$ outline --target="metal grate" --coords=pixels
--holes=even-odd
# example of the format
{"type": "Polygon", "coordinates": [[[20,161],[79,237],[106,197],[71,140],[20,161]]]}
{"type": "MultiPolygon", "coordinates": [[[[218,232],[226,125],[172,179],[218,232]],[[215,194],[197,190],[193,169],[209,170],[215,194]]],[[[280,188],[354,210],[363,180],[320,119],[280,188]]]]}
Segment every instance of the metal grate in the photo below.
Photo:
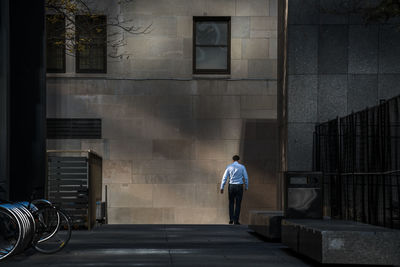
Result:
{"type": "Polygon", "coordinates": [[[47,118],[47,139],[101,139],[101,127],[102,129],[101,119],[67,119],[51,118],[47,118]]]}
{"type": "Polygon", "coordinates": [[[324,172],[324,200],[325,215],[337,218],[364,222],[394,228],[400,228],[400,96],[383,102],[377,106],[350,115],[317,125],[315,133],[315,144],[314,170],[324,172]]]}

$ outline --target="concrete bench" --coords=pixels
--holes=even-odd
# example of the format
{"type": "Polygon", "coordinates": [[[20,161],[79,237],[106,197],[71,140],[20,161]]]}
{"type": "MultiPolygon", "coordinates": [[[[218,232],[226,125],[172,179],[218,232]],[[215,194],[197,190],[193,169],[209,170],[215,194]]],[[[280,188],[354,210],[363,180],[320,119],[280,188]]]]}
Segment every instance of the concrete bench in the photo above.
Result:
{"type": "Polygon", "coordinates": [[[400,265],[400,231],[366,224],[349,221],[331,220],[286,219],[282,219],[282,243],[299,253],[309,257],[321,263],[334,264],[358,264],[381,265],[400,265]]]}
{"type": "Polygon", "coordinates": [[[272,211],[254,210],[249,213],[250,219],[249,228],[253,230],[260,235],[270,239],[281,239],[281,222],[283,215],[283,211],[272,211]]]}

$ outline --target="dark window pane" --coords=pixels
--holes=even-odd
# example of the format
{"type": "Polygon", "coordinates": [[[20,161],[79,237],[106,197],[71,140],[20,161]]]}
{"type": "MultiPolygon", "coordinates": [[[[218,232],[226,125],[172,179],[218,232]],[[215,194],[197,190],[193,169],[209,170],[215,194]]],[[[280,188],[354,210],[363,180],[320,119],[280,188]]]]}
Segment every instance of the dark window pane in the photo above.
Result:
{"type": "Polygon", "coordinates": [[[227,45],[228,27],[227,22],[199,22],[197,23],[196,24],[196,44],[199,45],[227,45]]]}
{"type": "Polygon", "coordinates": [[[47,72],[57,72],[55,73],[65,72],[65,17],[58,15],[46,15],[46,44],[47,72]]]}
{"type": "Polygon", "coordinates": [[[196,50],[196,65],[197,69],[211,69],[209,70],[223,69],[221,70],[227,69],[227,47],[197,47],[196,50]]]}
{"type": "Polygon", "coordinates": [[[76,33],[78,49],[77,53],[76,68],[77,72],[106,73],[106,41],[107,37],[106,32],[106,16],[98,16],[94,17],[81,15],[76,17],[76,33]]]}

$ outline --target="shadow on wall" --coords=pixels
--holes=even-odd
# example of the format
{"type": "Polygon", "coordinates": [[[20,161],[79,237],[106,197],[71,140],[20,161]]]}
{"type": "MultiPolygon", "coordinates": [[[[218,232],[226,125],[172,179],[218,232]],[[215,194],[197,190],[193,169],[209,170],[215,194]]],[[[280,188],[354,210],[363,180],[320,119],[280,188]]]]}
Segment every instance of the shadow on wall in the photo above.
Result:
{"type": "Polygon", "coordinates": [[[278,125],[277,120],[259,119],[249,119],[243,121],[241,142],[240,147],[240,151],[241,163],[245,165],[249,176],[249,190],[244,195],[242,204],[241,219],[242,223],[248,223],[249,210],[276,210],[277,204],[277,190],[278,136],[278,125]]]}

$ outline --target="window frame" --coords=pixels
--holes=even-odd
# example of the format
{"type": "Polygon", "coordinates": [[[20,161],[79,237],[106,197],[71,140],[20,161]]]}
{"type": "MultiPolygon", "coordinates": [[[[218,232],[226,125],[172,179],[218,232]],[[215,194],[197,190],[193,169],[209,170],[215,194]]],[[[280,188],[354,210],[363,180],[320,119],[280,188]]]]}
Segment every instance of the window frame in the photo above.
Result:
{"type": "Polygon", "coordinates": [[[46,73],[66,73],[66,48],[65,39],[66,29],[65,25],[66,21],[65,16],[63,16],[59,14],[46,14],[46,58],[46,73]],[[47,20],[49,16],[59,16],[63,19],[64,23],[64,37],[60,37],[60,39],[63,39],[64,43],[65,44],[61,47],[63,48],[62,57],[63,64],[61,69],[54,69],[48,68],[47,64],[48,48],[49,43],[48,39],[49,35],[47,24],[48,23],[47,20]]]}
{"type": "Polygon", "coordinates": [[[231,16],[194,16],[193,19],[193,45],[192,49],[193,53],[193,74],[231,74],[231,16]],[[227,22],[227,45],[196,45],[196,26],[197,22],[227,22]],[[227,69],[197,69],[196,62],[196,47],[227,47],[227,69]]]}
{"type": "MultiPolygon", "coordinates": [[[[100,69],[81,69],[80,66],[80,53],[77,49],[76,51],[75,58],[75,72],[78,73],[107,73],[107,16],[105,15],[95,15],[100,17],[100,16],[105,18],[105,22],[106,24],[104,29],[105,31],[105,40],[103,50],[103,56],[104,60],[103,67],[100,71],[100,69]]],[[[79,41],[80,35],[79,37],[79,32],[76,28],[75,31],[75,36],[79,41]]],[[[77,17],[80,16],[87,16],[85,15],[76,15],[75,18],[75,24],[76,26],[77,17]]]]}

